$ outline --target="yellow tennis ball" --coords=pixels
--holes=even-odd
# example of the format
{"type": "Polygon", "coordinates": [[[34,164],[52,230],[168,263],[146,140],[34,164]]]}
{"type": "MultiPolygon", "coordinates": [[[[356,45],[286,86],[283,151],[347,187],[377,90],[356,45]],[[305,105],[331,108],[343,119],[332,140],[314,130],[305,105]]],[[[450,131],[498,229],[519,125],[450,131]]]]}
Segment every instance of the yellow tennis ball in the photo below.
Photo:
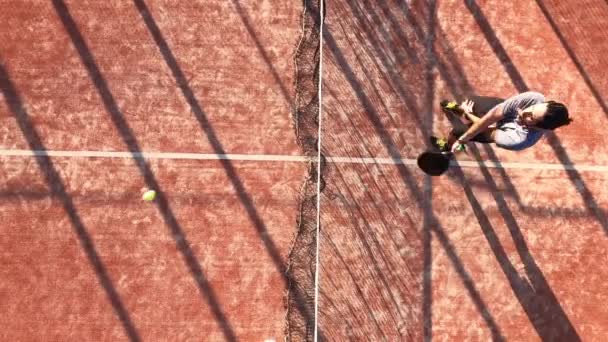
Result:
{"type": "Polygon", "coordinates": [[[149,202],[154,200],[156,196],[156,191],[152,190],[148,190],[143,194],[142,199],[149,202]]]}
{"type": "Polygon", "coordinates": [[[454,109],[459,105],[455,102],[449,102],[446,106],[446,108],[450,109],[454,109]]]}

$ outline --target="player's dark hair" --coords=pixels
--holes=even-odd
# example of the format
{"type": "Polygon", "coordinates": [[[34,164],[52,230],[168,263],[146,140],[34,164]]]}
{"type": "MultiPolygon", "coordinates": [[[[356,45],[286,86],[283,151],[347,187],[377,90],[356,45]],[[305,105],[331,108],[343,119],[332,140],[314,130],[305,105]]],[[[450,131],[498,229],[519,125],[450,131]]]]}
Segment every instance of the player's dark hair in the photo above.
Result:
{"type": "Polygon", "coordinates": [[[568,110],[564,104],[553,101],[547,101],[547,111],[542,121],[538,122],[536,126],[543,129],[553,130],[559,127],[570,124],[572,120],[569,116],[568,110]]]}

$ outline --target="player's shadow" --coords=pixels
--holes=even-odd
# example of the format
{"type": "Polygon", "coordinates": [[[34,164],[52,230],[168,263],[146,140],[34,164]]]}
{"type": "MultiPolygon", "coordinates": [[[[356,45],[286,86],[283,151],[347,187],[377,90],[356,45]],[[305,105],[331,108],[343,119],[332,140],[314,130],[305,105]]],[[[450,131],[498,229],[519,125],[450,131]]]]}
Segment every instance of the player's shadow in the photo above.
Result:
{"type": "MultiPolygon", "coordinates": [[[[488,219],[477,201],[460,170],[457,170],[464,186],[470,202],[486,236],[493,250],[523,307],[542,339],[566,338],[568,340],[580,340],[574,328],[569,321],[566,315],[545,279],[541,271],[530,254],[522,234],[517,223],[504,198],[487,169],[482,168],[481,170],[493,196],[512,236],[519,254],[524,265],[529,280],[533,287],[532,289],[527,288],[513,268],[498,240],[495,236],[488,219]],[[552,324],[544,324],[548,317],[552,324]]],[[[495,52],[500,53],[499,58],[512,77],[518,88],[523,89],[523,79],[513,66],[508,56],[498,41],[493,40],[490,44],[495,52]]],[[[479,15],[480,11],[472,1],[467,3],[475,16],[487,39],[495,39],[496,37],[493,31],[488,31],[487,21],[479,15]]],[[[503,173],[503,179],[508,180],[507,184],[514,189],[507,175],[503,173]]],[[[473,148],[477,161],[481,160],[477,150],[473,148]]],[[[486,151],[496,158],[491,148],[486,147],[486,151]]],[[[457,64],[455,70],[463,70],[457,64]]],[[[463,77],[466,81],[466,76],[462,73],[463,77]]],[[[452,63],[456,64],[454,59],[452,63]]]]}
{"type": "MultiPolygon", "coordinates": [[[[133,0],[134,3],[157,46],[163,58],[170,70],[178,86],[211,146],[216,154],[220,155],[227,154],[205,112],[193,92],[178,62],[146,4],[143,0],[133,0]]],[[[226,159],[220,159],[219,161],[236,191],[238,197],[244,208],[260,239],[263,243],[277,270],[282,276],[286,284],[298,282],[291,277],[276,245],[267,232],[266,226],[256,209],[252,199],[245,188],[232,162],[226,159]]],[[[307,322],[314,322],[314,306],[309,303],[305,295],[296,285],[289,290],[296,303],[296,308],[302,315],[307,322]]],[[[253,34],[250,24],[247,29],[253,34]]],[[[264,59],[269,62],[268,58],[264,55],[264,59]]],[[[256,38],[256,44],[260,44],[256,38]]],[[[288,96],[286,90],[284,95],[288,96]]]]}
{"type": "MultiPolygon", "coordinates": [[[[35,158],[44,179],[50,191],[43,196],[45,197],[52,196],[60,202],[85,253],[97,276],[99,282],[106,294],[128,337],[132,341],[141,341],[140,336],[113,283],[89,233],[81,218],[75,205],[67,190],[65,185],[51,158],[43,153],[37,153],[35,158]]],[[[25,105],[4,65],[0,64],[0,89],[4,98],[31,150],[43,152],[47,150],[28,113],[25,105]]],[[[32,193],[33,198],[39,198],[39,193],[32,193]]]]}
{"type": "MultiPolygon", "coordinates": [[[[499,327],[475,286],[474,282],[461,261],[438,219],[427,205],[430,199],[418,185],[414,176],[406,166],[398,164],[396,167],[405,185],[410,191],[419,208],[424,211],[425,217],[429,218],[428,227],[434,234],[445,251],[454,268],[462,280],[466,290],[491,332],[494,340],[504,340],[499,327]]],[[[401,157],[395,144],[389,133],[382,123],[377,109],[365,92],[361,83],[339,48],[332,34],[327,30],[323,33],[325,45],[355,94],[358,100],[365,109],[365,114],[372,126],[374,131],[391,158],[400,159],[401,157]]]]}
{"type": "MultiPolygon", "coordinates": [[[[165,223],[169,228],[178,249],[182,255],[186,264],[196,283],[200,293],[209,306],[227,341],[236,341],[236,335],[228,319],[223,311],[215,293],[204,274],[201,266],[185,234],[173,212],[166,197],[163,192],[150,167],[143,158],[134,156],[133,160],[138,168],[147,186],[157,191],[155,202],[162,216],[165,223]]],[[[130,153],[135,154],[141,153],[138,141],[125,119],[114,98],[106,81],[98,67],[94,58],[67,7],[63,0],[52,0],[54,8],[79,55],[83,64],[86,69],[100,96],[107,112],[122,138],[130,153]]]]}

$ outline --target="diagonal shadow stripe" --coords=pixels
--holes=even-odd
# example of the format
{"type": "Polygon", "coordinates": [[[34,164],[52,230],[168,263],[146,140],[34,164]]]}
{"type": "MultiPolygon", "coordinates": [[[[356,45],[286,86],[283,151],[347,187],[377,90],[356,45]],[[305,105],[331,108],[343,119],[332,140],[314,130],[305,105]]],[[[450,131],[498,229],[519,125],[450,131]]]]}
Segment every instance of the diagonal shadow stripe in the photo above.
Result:
{"type": "MultiPolygon", "coordinates": [[[[430,221],[428,225],[443,248],[452,264],[459,275],[466,289],[476,308],[481,315],[490,330],[494,340],[502,341],[504,338],[495,320],[489,311],[486,304],[483,300],[474,283],[455,251],[454,247],[445,233],[434,213],[428,211],[423,191],[419,188],[413,176],[407,168],[403,165],[396,165],[402,180],[406,186],[412,193],[419,207],[426,212],[425,214],[430,221]]],[[[323,32],[326,45],[334,57],[335,61],[342,71],[361,104],[366,108],[366,114],[384,147],[392,158],[396,159],[400,158],[397,149],[388,132],[383,125],[373,104],[364,91],[362,86],[344,57],[331,33],[327,31],[323,32]]]]}
{"type": "MultiPolygon", "coordinates": [[[[475,0],[465,0],[465,3],[476,21],[488,43],[501,62],[515,87],[521,92],[529,91],[529,89],[522,76],[512,62],[505,49],[498,39],[493,29],[477,4],[475,0]]],[[[608,219],[604,214],[597,203],[593,195],[583,180],[579,172],[575,170],[568,170],[567,175],[585,203],[588,210],[596,219],[603,229],[606,235],[608,235],[608,219]]],[[[547,136],[547,140],[561,164],[566,165],[571,165],[572,161],[562,145],[558,137],[551,131],[547,136]]]]}
{"type": "MultiPolygon", "coordinates": [[[[223,311],[215,293],[209,282],[206,278],[192,248],[175,216],[170,207],[167,199],[147,162],[141,158],[133,158],[148,187],[157,191],[156,203],[165,223],[169,228],[173,238],[186,264],[196,283],[200,293],[209,306],[225,338],[230,341],[236,341],[236,336],[227,317],[223,311]]],[[[137,139],[126,121],[115,100],[104,77],[101,73],[83,37],[63,0],[53,0],[53,4],[58,15],[73,43],[90,77],[98,91],[106,110],[121,136],[129,151],[135,155],[141,153],[137,139]]]]}
{"type": "MultiPolygon", "coordinates": [[[[133,0],[133,1],[167,65],[170,69],[177,84],[192,111],[207,139],[216,154],[227,154],[215,131],[189,85],[185,76],[167,42],[147,6],[143,0],[133,0]]],[[[296,279],[292,279],[274,241],[269,236],[265,224],[257,211],[251,198],[239,177],[233,164],[230,160],[222,159],[220,162],[237,193],[238,197],[245,209],[259,237],[264,244],[276,268],[282,275],[285,284],[294,283],[296,279]]],[[[314,307],[310,305],[305,294],[294,285],[293,292],[298,310],[308,321],[314,321],[314,307]]]]}
{"type": "MultiPolygon", "coordinates": [[[[51,191],[52,195],[58,197],[68,217],[82,247],[97,276],[98,280],[105,292],[128,337],[132,341],[140,341],[141,339],[122,301],[118,292],[115,288],[109,275],[96,249],[93,241],[79,215],[77,209],[68,193],[59,173],[56,169],[50,157],[43,155],[37,155],[35,159],[51,191]]],[[[0,89],[21,130],[31,149],[42,151],[46,149],[27,112],[23,102],[9,76],[4,66],[0,63],[0,89]]]]}
{"type": "MultiPolygon", "coordinates": [[[[458,98],[464,99],[465,94],[475,94],[475,91],[468,80],[462,67],[459,63],[454,53],[454,49],[442,31],[439,39],[443,54],[447,55],[444,62],[440,55],[438,58],[438,68],[443,79],[448,86],[452,94],[458,98]],[[461,81],[457,83],[450,81],[454,75],[461,81]]],[[[538,214],[551,212],[555,215],[567,216],[572,214],[578,217],[583,217],[584,213],[588,215],[588,209],[584,212],[576,212],[568,208],[544,207],[532,207],[523,202],[516,188],[507,173],[505,168],[495,168],[499,173],[503,180],[504,184],[513,197],[519,207],[525,212],[534,212],[538,214]]],[[[484,145],[484,148],[490,160],[498,165],[501,165],[497,155],[490,146],[484,145]]],[[[418,25],[415,18],[406,11],[405,15],[416,29],[418,25]]],[[[601,210],[599,217],[606,217],[606,213],[601,210]]],[[[417,29],[417,35],[422,35],[421,30],[417,29]]],[[[401,28],[395,27],[396,31],[401,28]]]]}
{"type": "Polygon", "coordinates": [[[592,93],[592,94],[606,115],[608,116],[608,105],[591,79],[574,51],[560,30],[555,21],[550,14],[547,8],[542,0],[535,0],[545,18],[552,28],[555,34],[561,43],[566,52],[576,67],[583,79],[585,83],[592,93]]]}
{"type": "MultiPolygon", "coordinates": [[[[525,244],[519,243],[521,255],[526,264],[526,269],[531,280],[533,279],[535,288],[542,289],[543,295],[532,299],[518,288],[514,287],[518,294],[520,301],[523,301],[525,308],[532,320],[539,316],[539,312],[545,309],[549,309],[549,314],[561,317],[558,321],[565,321],[567,324],[558,324],[566,327],[566,335],[571,335],[575,338],[576,333],[567,319],[564,320],[563,310],[560,306],[544,279],[544,277],[527,251],[525,244]],[[540,305],[540,307],[535,306],[540,305]]],[[[515,221],[513,216],[505,205],[504,200],[499,197],[496,201],[503,210],[501,211],[507,222],[510,223],[509,227],[515,239],[520,242],[524,240],[516,238],[521,234],[518,227],[513,224],[515,221]]],[[[551,334],[543,325],[539,327],[543,332],[544,336],[551,334]]],[[[485,231],[489,234],[493,234],[490,227],[488,230],[488,225],[485,225],[485,231]]],[[[496,252],[499,245],[493,244],[494,250],[496,252]]],[[[417,30],[418,35],[422,37],[422,30],[417,30]]],[[[514,286],[520,282],[513,280],[512,285],[514,286]]],[[[503,263],[504,269],[509,265],[503,263]]],[[[443,71],[441,76],[446,77],[443,71]]],[[[509,261],[503,258],[502,261],[509,261]]],[[[462,80],[466,83],[466,79],[462,80]]],[[[512,273],[507,272],[508,275],[512,273]]]]}
{"type": "Polygon", "coordinates": [[[273,65],[269,56],[259,39],[256,33],[254,28],[251,24],[249,17],[241,5],[238,0],[231,0],[239,15],[246,29],[253,40],[262,58],[268,67],[275,81],[275,83],[279,85],[282,94],[285,99],[288,103],[291,109],[293,110],[293,100],[283,82],[282,82],[277,70],[273,65]]]}
{"type": "MultiPolygon", "coordinates": [[[[528,280],[523,279],[513,265],[494,230],[487,215],[467,182],[464,174],[460,168],[455,170],[473,211],[489,244],[513,291],[540,338],[544,341],[564,340],[569,341],[580,341],[580,338],[555,294],[546,279],[542,271],[530,253],[518,223],[488,170],[481,169],[482,176],[490,187],[490,191],[497,205],[499,211],[511,235],[520,259],[524,265],[528,280]]],[[[474,148],[475,158],[480,159],[478,150],[474,148]]]]}

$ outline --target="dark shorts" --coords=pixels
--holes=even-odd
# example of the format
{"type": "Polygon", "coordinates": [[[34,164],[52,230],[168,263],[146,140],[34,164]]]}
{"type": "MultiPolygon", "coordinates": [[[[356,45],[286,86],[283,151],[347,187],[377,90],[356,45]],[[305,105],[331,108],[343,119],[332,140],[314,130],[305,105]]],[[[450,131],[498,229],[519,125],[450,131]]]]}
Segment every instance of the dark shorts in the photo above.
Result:
{"type": "MultiPolygon", "coordinates": [[[[486,115],[490,110],[500,103],[504,102],[504,99],[499,98],[495,97],[481,96],[471,96],[467,98],[474,102],[473,110],[473,114],[478,117],[482,117],[486,115]]],[[[473,123],[467,124],[463,123],[459,120],[455,120],[453,123],[453,128],[450,133],[451,137],[457,138],[463,135],[470,127],[473,123]]],[[[488,133],[481,133],[469,140],[482,143],[491,143],[492,139],[488,133]]]]}

